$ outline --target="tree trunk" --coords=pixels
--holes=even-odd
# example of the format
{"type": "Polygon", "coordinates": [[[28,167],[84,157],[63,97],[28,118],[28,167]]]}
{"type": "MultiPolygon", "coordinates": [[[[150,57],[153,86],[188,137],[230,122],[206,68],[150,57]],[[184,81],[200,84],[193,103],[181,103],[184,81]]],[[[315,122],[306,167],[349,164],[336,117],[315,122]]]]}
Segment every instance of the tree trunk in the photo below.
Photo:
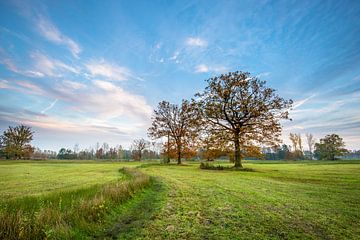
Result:
{"type": "Polygon", "coordinates": [[[170,141],[169,143],[170,139],[170,135],[168,132],[167,139],[167,157],[166,162],[169,163],[170,163],[170,141]]]}
{"type": "Polygon", "coordinates": [[[177,148],[177,156],[178,154],[177,158],[178,156],[177,163],[177,164],[181,164],[181,146],[182,148],[181,143],[177,143],[178,147],[177,148]]]}
{"type": "Polygon", "coordinates": [[[236,130],[234,138],[235,152],[234,157],[235,155],[235,168],[241,168],[243,167],[241,161],[240,147],[239,136],[239,132],[237,131],[236,130]]]}

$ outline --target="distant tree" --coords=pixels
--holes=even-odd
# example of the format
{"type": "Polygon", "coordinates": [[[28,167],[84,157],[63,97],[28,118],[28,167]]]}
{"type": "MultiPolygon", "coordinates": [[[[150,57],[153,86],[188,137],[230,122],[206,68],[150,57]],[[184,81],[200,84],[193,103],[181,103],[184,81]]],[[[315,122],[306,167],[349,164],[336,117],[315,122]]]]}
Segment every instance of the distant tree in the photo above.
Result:
{"type": "Polygon", "coordinates": [[[66,151],[66,149],[65,148],[61,148],[59,151],[58,155],[57,156],[58,159],[65,159],[66,151]]]}
{"type": "Polygon", "coordinates": [[[105,142],[104,142],[102,146],[104,156],[105,155],[108,153],[109,149],[109,144],[105,142]]]}
{"type": "Polygon", "coordinates": [[[301,135],[300,133],[296,135],[297,141],[299,148],[300,151],[303,152],[302,140],[301,135]]]}
{"type": "Polygon", "coordinates": [[[291,141],[293,145],[293,151],[288,154],[288,159],[293,159],[295,160],[304,159],[304,156],[302,142],[301,134],[290,133],[289,138],[291,141]]]}
{"type": "Polygon", "coordinates": [[[289,157],[290,150],[289,149],[288,145],[285,144],[284,143],[278,151],[278,159],[284,160],[282,159],[288,159],[289,157]]]}
{"type": "Polygon", "coordinates": [[[76,155],[79,151],[79,145],[80,144],[76,143],[73,148],[73,151],[76,155]]]}
{"type": "Polygon", "coordinates": [[[349,151],[344,148],[345,144],[342,138],[336,134],[332,134],[324,137],[325,138],[320,139],[320,143],[316,143],[315,146],[315,151],[314,153],[317,158],[321,160],[335,160],[335,157],[344,155],[349,151]]]}
{"type": "Polygon", "coordinates": [[[77,157],[77,155],[70,149],[61,148],[59,151],[59,152],[57,156],[58,159],[68,159],[66,160],[72,159],[76,159],[77,157]]]}
{"type": "Polygon", "coordinates": [[[168,137],[168,144],[173,140],[176,147],[177,157],[177,163],[181,165],[181,159],[188,144],[193,142],[198,133],[197,129],[199,125],[199,116],[194,105],[195,104],[183,99],[181,105],[172,104],[166,101],[159,102],[158,108],[154,112],[152,120],[153,120],[152,125],[148,131],[149,136],[153,138],[157,138],[168,137]]]}
{"type": "Polygon", "coordinates": [[[145,149],[149,147],[149,142],[142,138],[141,139],[137,139],[133,141],[132,145],[133,153],[133,158],[140,161],[142,158],[142,154],[145,149]]]}
{"type": "Polygon", "coordinates": [[[117,158],[119,159],[123,159],[124,157],[124,151],[122,146],[120,145],[119,144],[116,148],[117,150],[117,158]]]}
{"type": "Polygon", "coordinates": [[[23,125],[18,126],[14,127],[9,126],[9,128],[3,132],[3,134],[0,138],[2,154],[4,154],[6,158],[20,159],[23,158],[30,158],[31,154],[34,152],[34,148],[29,144],[33,139],[33,133],[30,127],[23,125]]]}
{"type": "Polygon", "coordinates": [[[237,71],[211,78],[207,80],[208,85],[202,93],[196,94],[198,105],[204,119],[210,127],[210,131],[215,135],[220,135],[226,138],[227,141],[232,143],[234,151],[235,167],[242,168],[241,158],[242,152],[246,147],[253,146],[257,143],[269,145],[275,145],[280,142],[281,126],[279,121],[282,119],[288,119],[288,110],[292,104],[292,100],[286,100],[280,97],[276,94],[274,89],[266,87],[265,82],[260,80],[256,77],[252,77],[249,73],[237,71]]]}
{"type": "Polygon", "coordinates": [[[103,159],[104,155],[104,151],[102,147],[100,149],[99,147],[96,151],[95,155],[97,159],[103,159]]]}
{"type": "Polygon", "coordinates": [[[307,133],[306,135],[306,139],[308,147],[308,149],[310,154],[311,160],[312,158],[313,150],[315,142],[315,140],[312,134],[311,133],[307,133]]]}
{"type": "Polygon", "coordinates": [[[297,150],[298,139],[296,134],[294,133],[290,133],[289,136],[290,141],[292,142],[293,150],[293,151],[297,151],[298,149],[297,150]]]}

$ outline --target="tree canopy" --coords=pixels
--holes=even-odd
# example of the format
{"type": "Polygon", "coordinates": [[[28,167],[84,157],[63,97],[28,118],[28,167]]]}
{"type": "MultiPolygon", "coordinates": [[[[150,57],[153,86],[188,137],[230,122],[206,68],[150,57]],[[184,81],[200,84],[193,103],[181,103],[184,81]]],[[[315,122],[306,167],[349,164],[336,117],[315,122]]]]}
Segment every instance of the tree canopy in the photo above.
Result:
{"type": "Polygon", "coordinates": [[[177,157],[178,164],[181,164],[181,158],[183,157],[184,153],[189,151],[189,147],[198,133],[196,130],[198,128],[200,120],[198,116],[197,111],[193,103],[187,100],[182,100],[182,103],[179,105],[170,103],[166,101],[163,101],[158,104],[158,108],[154,110],[152,126],[149,128],[148,133],[150,137],[155,138],[169,137],[168,142],[173,141],[176,147],[177,157]]]}
{"type": "Polygon", "coordinates": [[[265,86],[266,82],[252,76],[246,72],[237,71],[210,78],[206,81],[208,85],[203,92],[195,94],[197,101],[199,110],[212,135],[218,136],[218,139],[225,140],[234,147],[235,167],[242,167],[241,158],[248,148],[252,148],[254,144],[258,143],[270,145],[277,145],[280,141],[281,128],[280,119],[289,119],[287,110],[292,106],[292,100],[286,100],[277,95],[274,89],[265,86]]]}
{"type": "Polygon", "coordinates": [[[336,134],[332,134],[324,137],[325,138],[320,139],[320,143],[316,143],[315,146],[315,152],[314,152],[316,157],[321,160],[335,160],[336,156],[341,156],[348,152],[345,148],[344,149],[345,144],[340,136],[336,134]]]}
{"type": "Polygon", "coordinates": [[[16,159],[25,158],[29,158],[34,150],[30,143],[33,138],[33,133],[30,127],[23,125],[18,126],[14,127],[9,126],[9,128],[2,133],[4,134],[0,137],[1,147],[2,151],[6,158],[12,158],[16,159]]]}

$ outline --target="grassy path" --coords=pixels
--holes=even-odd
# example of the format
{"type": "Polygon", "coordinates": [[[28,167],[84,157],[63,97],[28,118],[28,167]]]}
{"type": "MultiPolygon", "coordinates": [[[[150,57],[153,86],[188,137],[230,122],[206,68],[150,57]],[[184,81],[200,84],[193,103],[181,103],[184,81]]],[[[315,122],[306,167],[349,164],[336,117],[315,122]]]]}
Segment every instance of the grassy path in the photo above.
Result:
{"type": "Polygon", "coordinates": [[[138,238],[143,235],[143,229],[146,229],[151,221],[155,219],[161,208],[164,203],[166,190],[160,181],[152,178],[150,187],[146,188],[142,192],[137,194],[129,201],[118,206],[106,220],[107,226],[104,231],[96,236],[97,239],[133,239],[138,238]]]}

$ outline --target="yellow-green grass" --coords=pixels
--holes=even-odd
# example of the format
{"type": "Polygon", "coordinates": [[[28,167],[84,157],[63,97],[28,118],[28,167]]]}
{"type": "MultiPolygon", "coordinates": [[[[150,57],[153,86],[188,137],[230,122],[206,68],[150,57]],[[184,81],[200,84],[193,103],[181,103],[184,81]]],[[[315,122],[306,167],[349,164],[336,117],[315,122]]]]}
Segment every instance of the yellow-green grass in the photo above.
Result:
{"type": "MultiPolygon", "coordinates": [[[[305,162],[285,163],[257,162],[245,162],[245,166],[256,170],[255,172],[200,170],[197,163],[187,166],[154,166],[142,168],[145,173],[156,176],[166,185],[167,195],[164,201],[164,206],[155,219],[149,222],[147,226],[128,238],[161,239],[360,239],[360,162],[305,162]]],[[[121,238],[126,238],[126,232],[121,238]]]]}
{"type": "MultiPolygon", "coordinates": [[[[169,165],[138,163],[130,163],[132,167],[152,177],[153,181],[145,190],[139,191],[129,201],[108,205],[112,207],[106,210],[98,222],[89,220],[90,224],[86,224],[82,221],[76,220],[64,230],[57,226],[46,229],[48,237],[94,239],[219,239],[360,239],[360,161],[336,161],[332,162],[314,161],[280,162],[270,161],[246,161],[243,165],[256,171],[252,172],[226,170],[220,171],[199,169],[199,163],[190,163],[179,166],[173,164],[169,165]]],[[[118,173],[118,169],[129,163],[105,163],[87,162],[82,169],[81,163],[51,163],[47,162],[35,163],[13,163],[19,164],[18,168],[34,168],[35,173],[40,165],[56,164],[61,169],[63,165],[68,174],[86,169],[96,174],[108,174],[120,177],[121,181],[128,181],[127,174],[118,173]]],[[[71,183],[61,188],[53,188],[52,192],[33,196],[27,201],[21,201],[23,195],[35,195],[38,190],[28,192],[26,189],[15,191],[11,198],[4,201],[10,203],[2,208],[17,206],[14,202],[21,208],[30,202],[51,198],[53,192],[55,196],[74,188],[71,183]]],[[[89,205],[101,206],[93,200],[94,194],[115,181],[102,176],[99,184],[84,186],[70,191],[76,199],[81,199],[83,208],[87,205],[84,201],[89,200],[89,205]]],[[[21,181],[22,175],[14,175],[3,182],[14,182],[21,181]]],[[[94,211],[89,211],[89,219],[93,218],[94,211]]],[[[42,186],[51,186],[51,182],[45,183],[41,182],[42,186]]],[[[214,163],[229,166],[227,162],[218,162],[214,163]]],[[[42,189],[41,185],[35,188],[42,189]]]]}
{"type": "Polygon", "coordinates": [[[0,198],[4,199],[27,196],[34,196],[49,193],[56,191],[72,190],[89,187],[95,185],[107,183],[118,179],[122,177],[118,170],[122,167],[138,165],[139,163],[98,162],[92,161],[7,161],[0,161],[0,198]]]}
{"type": "Polygon", "coordinates": [[[30,182],[23,178],[22,171],[13,171],[12,178],[7,171],[8,178],[1,179],[5,187],[6,182],[11,183],[16,179],[20,182],[25,181],[22,195],[20,190],[14,192],[13,196],[6,194],[7,198],[0,199],[0,239],[82,239],[88,236],[95,236],[107,216],[123,202],[150,183],[150,177],[132,168],[122,168],[126,166],[133,166],[137,164],[124,164],[102,163],[84,163],[72,162],[68,163],[44,162],[15,162],[11,163],[5,162],[6,167],[15,166],[20,169],[26,168],[29,173],[33,173],[30,182]],[[97,181],[90,180],[93,174],[97,181]],[[41,186],[50,190],[41,191],[41,186]],[[53,175],[47,173],[53,170],[53,175]],[[60,184],[59,179],[65,182],[60,184]]]}

